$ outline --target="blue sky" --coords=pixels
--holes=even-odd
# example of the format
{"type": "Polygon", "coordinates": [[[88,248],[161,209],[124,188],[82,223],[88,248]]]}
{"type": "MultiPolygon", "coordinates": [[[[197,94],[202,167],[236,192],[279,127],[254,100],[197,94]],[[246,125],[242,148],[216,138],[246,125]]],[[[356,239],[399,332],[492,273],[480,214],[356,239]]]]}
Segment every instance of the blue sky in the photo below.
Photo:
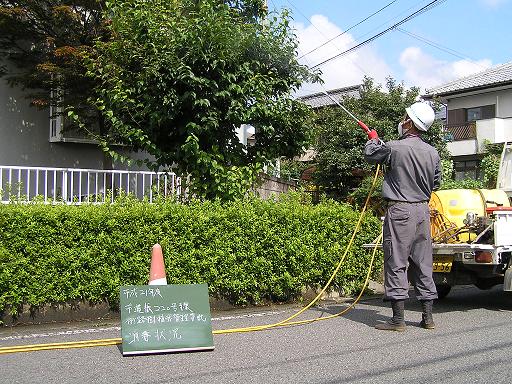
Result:
{"type": "MultiPolygon", "coordinates": [[[[492,66],[512,61],[512,0],[440,0],[437,6],[400,26],[404,31],[391,31],[358,50],[321,66],[326,89],[330,89],[357,84],[366,74],[381,83],[390,75],[407,86],[417,86],[424,90],[485,69],[492,66]]],[[[293,26],[300,41],[299,56],[308,52],[389,4],[393,0],[268,0],[269,9],[290,9],[294,21],[293,26]]],[[[433,0],[396,0],[384,10],[317,50],[305,56],[301,61],[311,66],[354,46],[393,25],[431,2],[433,0]]],[[[305,85],[299,94],[306,94],[323,90],[318,85],[305,85]]]]}

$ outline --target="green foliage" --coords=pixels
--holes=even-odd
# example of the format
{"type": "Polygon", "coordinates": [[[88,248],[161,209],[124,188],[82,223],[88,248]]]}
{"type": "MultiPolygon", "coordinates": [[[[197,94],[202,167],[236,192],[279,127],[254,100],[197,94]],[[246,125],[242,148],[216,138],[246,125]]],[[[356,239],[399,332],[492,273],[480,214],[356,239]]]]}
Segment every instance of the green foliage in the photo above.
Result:
{"type": "MultiPolygon", "coordinates": [[[[277,202],[254,199],[223,204],[216,202],[196,202],[186,205],[163,201],[156,204],[149,204],[125,198],[113,204],[75,206],[34,204],[29,205],[13,204],[0,206],[0,310],[16,314],[22,304],[37,307],[44,304],[83,300],[93,302],[107,301],[113,309],[118,306],[118,289],[122,285],[147,283],[152,245],[158,242],[163,246],[168,283],[208,283],[211,296],[227,299],[236,304],[259,303],[265,300],[280,302],[296,298],[304,287],[318,288],[326,282],[346,246],[358,216],[349,206],[328,201],[318,205],[305,204],[300,194],[292,194],[277,202]]],[[[379,221],[367,216],[353,247],[334,284],[335,288],[350,293],[362,285],[369,260],[369,251],[362,249],[362,244],[371,242],[380,231],[379,221]]]]}
{"type": "Polygon", "coordinates": [[[106,14],[110,20],[111,39],[97,42],[96,49],[89,57],[89,74],[97,85],[94,103],[104,116],[109,134],[105,138],[105,151],[110,152],[109,143],[122,143],[150,154],[152,159],[148,164],[154,168],[173,168],[178,174],[187,175],[189,192],[201,198],[231,200],[242,196],[254,182],[264,165],[280,156],[292,156],[298,153],[308,140],[308,128],[305,123],[310,109],[290,96],[306,80],[315,81],[317,76],[296,60],[297,40],[290,28],[288,15],[266,15],[261,1],[175,0],[119,0],[107,3],[106,14]],[[256,143],[246,148],[238,141],[237,130],[242,124],[252,124],[256,130],[256,143]]]}
{"type": "MultiPolygon", "coordinates": [[[[367,199],[371,189],[373,182],[374,176],[372,175],[364,178],[360,186],[350,193],[348,199],[355,207],[359,209],[363,207],[367,199]]],[[[381,194],[382,189],[383,177],[381,173],[377,179],[375,186],[369,200],[368,206],[375,216],[379,217],[384,215],[386,206],[381,194]]]]}
{"type": "Polygon", "coordinates": [[[501,156],[503,149],[503,144],[492,144],[486,141],[484,150],[485,154],[480,165],[483,172],[483,183],[486,188],[496,188],[499,168],[501,160],[501,156]]]}
{"type": "Polygon", "coordinates": [[[104,25],[101,14],[104,1],[100,0],[65,1],[61,0],[1,0],[0,5],[0,48],[4,57],[14,63],[16,67],[14,71],[0,73],[6,75],[9,82],[30,90],[29,98],[34,106],[43,107],[50,105],[74,105],[77,110],[89,111],[86,101],[93,87],[91,80],[86,77],[86,67],[83,61],[83,52],[89,50],[94,44],[94,39],[104,34],[104,25]],[[50,92],[57,89],[61,92],[50,92]]]}
{"type": "Polygon", "coordinates": [[[443,181],[440,187],[441,190],[450,189],[479,189],[484,188],[484,184],[483,184],[482,180],[467,179],[463,180],[457,180],[449,179],[444,181],[443,181]]]}
{"type": "Polygon", "coordinates": [[[441,179],[442,184],[448,181],[453,179],[454,165],[452,160],[450,159],[443,159],[441,160],[442,174],[442,181],[441,179]]]}
{"type": "Polygon", "coordinates": [[[309,163],[296,161],[291,159],[281,159],[280,164],[280,178],[288,180],[293,179],[297,180],[300,179],[302,172],[306,169],[312,165],[309,163]]]}
{"type": "MultiPolygon", "coordinates": [[[[364,161],[363,149],[367,136],[343,110],[336,106],[322,109],[317,112],[314,121],[317,131],[315,147],[318,152],[316,159],[318,163],[318,168],[314,176],[317,182],[329,195],[343,198],[360,185],[364,177],[373,174],[372,167],[364,161]]],[[[397,139],[397,125],[405,113],[405,108],[411,105],[418,94],[418,88],[407,89],[389,77],[385,91],[368,77],[363,82],[360,99],[348,98],[342,102],[347,108],[370,127],[376,129],[381,139],[385,141],[397,139]]],[[[425,136],[425,140],[436,147],[442,156],[447,155],[445,142],[442,137],[440,124],[436,121],[425,136]]]]}

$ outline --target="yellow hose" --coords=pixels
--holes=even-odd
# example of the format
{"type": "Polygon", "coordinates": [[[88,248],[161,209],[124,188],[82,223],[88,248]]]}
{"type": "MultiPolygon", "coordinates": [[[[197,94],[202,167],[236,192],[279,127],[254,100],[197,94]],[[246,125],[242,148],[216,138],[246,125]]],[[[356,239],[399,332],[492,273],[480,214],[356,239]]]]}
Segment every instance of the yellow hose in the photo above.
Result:
{"type": "MultiPolygon", "coordinates": [[[[382,238],[382,232],[377,239],[372,255],[365,282],[360,292],[356,298],[353,303],[343,310],[341,312],[324,317],[317,318],[291,322],[287,322],[283,323],[281,322],[273,326],[282,326],[299,325],[311,323],[317,321],[326,320],[341,316],[353,308],[358,303],[364,292],[368,284],[373,266],[373,264],[378,247],[377,247],[382,238]]],[[[240,328],[245,330],[237,332],[247,332],[256,331],[260,329],[248,329],[253,327],[248,327],[247,330],[240,328]]],[[[214,334],[228,333],[230,332],[225,332],[221,331],[213,331],[214,334]]]]}
{"type": "Polygon", "coordinates": [[[380,165],[378,165],[373,179],[372,184],[364,205],[361,211],[360,215],[349,242],[346,247],[344,252],[333,273],[325,285],[315,298],[306,306],[291,316],[277,323],[257,326],[213,331],[213,334],[221,334],[230,333],[247,332],[263,330],[275,327],[288,325],[289,321],[300,315],[311,307],[317,302],[333,281],[353,244],[356,235],[360,227],[370,199],[376,184],[380,168],[380,165]]]}
{"type": "MultiPolygon", "coordinates": [[[[282,326],[286,326],[306,324],[317,321],[326,320],[341,316],[350,310],[358,303],[364,292],[369,281],[378,244],[382,238],[382,232],[377,239],[372,255],[365,282],[359,294],[352,304],[340,312],[329,316],[292,322],[291,320],[295,318],[313,306],[320,298],[330,285],[336,276],[353,244],[356,235],[360,227],[370,199],[376,184],[380,168],[378,164],[371,187],[349,242],[333,273],[323,288],[309,304],[291,316],[277,323],[248,327],[219,330],[212,331],[213,334],[221,334],[251,332],[264,330],[282,326]]],[[[42,350],[80,348],[99,346],[117,345],[122,343],[122,338],[112,338],[110,339],[104,339],[72,342],[58,343],[40,344],[21,346],[0,347],[0,354],[35,351],[42,350]]]]}
{"type": "Polygon", "coordinates": [[[105,339],[93,340],[82,341],[68,342],[54,343],[42,344],[26,345],[3,347],[0,348],[0,354],[14,353],[19,352],[25,352],[45,350],[62,349],[82,348],[89,347],[103,346],[116,345],[121,344],[121,338],[113,338],[109,339],[105,339]]]}

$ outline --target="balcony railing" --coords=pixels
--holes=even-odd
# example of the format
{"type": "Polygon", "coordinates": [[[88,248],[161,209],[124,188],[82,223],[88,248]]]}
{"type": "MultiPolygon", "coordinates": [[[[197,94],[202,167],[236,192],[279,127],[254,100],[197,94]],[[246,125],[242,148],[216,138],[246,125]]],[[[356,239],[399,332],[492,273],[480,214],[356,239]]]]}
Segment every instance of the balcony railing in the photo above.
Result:
{"type": "Polygon", "coordinates": [[[459,124],[446,124],[444,127],[445,141],[456,141],[465,140],[476,139],[476,122],[476,121],[459,124]]]}
{"type": "Polygon", "coordinates": [[[0,201],[6,203],[11,201],[28,202],[38,200],[48,203],[62,202],[72,204],[113,202],[116,196],[123,194],[129,194],[141,200],[146,198],[150,203],[160,196],[164,197],[177,196],[181,194],[181,179],[173,173],[138,171],[104,170],[67,168],[24,167],[15,166],[0,166],[0,201]]]}

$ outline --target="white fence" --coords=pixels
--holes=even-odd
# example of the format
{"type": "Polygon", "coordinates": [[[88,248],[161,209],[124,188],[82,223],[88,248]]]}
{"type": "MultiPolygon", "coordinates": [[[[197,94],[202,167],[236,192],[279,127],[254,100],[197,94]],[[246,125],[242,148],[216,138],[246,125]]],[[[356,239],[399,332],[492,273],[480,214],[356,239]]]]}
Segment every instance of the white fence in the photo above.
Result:
{"type": "Polygon", "coordinates": [[[95,203],[101,203],[109,200],[113,202],[116,196],[123,194],[130,194],[141,200],[147,198],[150,203],[158,196],[168,197],[181,195],[181,179],[173,173],[136,171],[106,170],[65,168],[27,167],[11,166],[0,166],[0,201],[6,203],[13,200],[30,202],[38,199],[48,203],[64,202],[70,204],[95,203]]]}

